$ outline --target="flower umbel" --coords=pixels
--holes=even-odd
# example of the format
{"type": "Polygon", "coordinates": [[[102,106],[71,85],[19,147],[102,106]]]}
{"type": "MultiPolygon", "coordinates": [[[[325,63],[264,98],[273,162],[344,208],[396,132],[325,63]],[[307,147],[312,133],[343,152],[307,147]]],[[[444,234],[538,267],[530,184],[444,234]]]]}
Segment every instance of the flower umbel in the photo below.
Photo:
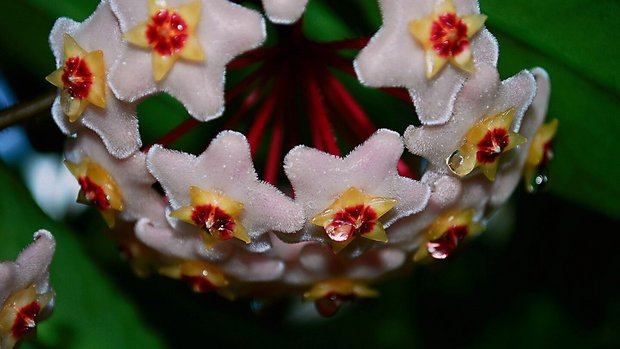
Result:
{"type": "Polygon", "coordinates": [[[105,64],[103,58],[103,51],[99,50],[88,52],[83,49],[70,35],[64,34],[65,65],[52,73],[46,77],[49,82],[62,89],[61,96],[61,103],[63,111],[69,118],[69,122],[75,122],[82,114],[87,107],[91,104],[101,108],[106,108],[106,83],[105,64]]]}

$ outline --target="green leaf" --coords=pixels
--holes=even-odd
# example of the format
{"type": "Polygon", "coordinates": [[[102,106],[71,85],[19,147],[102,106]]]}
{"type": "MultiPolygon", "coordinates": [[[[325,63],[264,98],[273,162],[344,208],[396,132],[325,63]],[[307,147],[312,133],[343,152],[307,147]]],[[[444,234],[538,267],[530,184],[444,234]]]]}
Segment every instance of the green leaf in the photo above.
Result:
{"type": "Polygon", "coordinates": [[[28,342],[21,348],[34,348],[36,342],[46,347],[65,348],[164,348],[156,332],[147,325],[133,302],[115,285],[114,280],[92,261],[83,245],[76,239],[76,235],[65,227],[53,221],[42,213],[32,200],[25,187],[0,163],[0,233],[0,260],[14,260],[18,253],[32,241],[32,234],[37,230],[42,228],[50,230],[57,240],[57,247],[50,274],[51,283],[56,292],[55,309],[51,317],[38,326],[38,339],[33,343],[28,342]]]}
{"type": "Polygon", "coordinates": [[[488,0],[481,3],[482,12],[490,15],[488,27],[498,38],[500,46],[499,70],[505,78],[525,68],[540,66],[549,72],[552,87],[549,117],[561,120],[554,146],[555,157],[551,165],[550,191],[572,201],[594,208],[614,217],[620,217],[620,180],[620,167],[616,162],[616,150],[620,148],[620,138],[616,135],[620,128],[620,119],[617,114],[620,109],[620,54],[619,45],[609,45],[609,33],[617,31],[617,15],[620,11],[620,3],[613,1],[573,1],[569,3],[562,1],[531,1],[509,2],[488,0]]]}

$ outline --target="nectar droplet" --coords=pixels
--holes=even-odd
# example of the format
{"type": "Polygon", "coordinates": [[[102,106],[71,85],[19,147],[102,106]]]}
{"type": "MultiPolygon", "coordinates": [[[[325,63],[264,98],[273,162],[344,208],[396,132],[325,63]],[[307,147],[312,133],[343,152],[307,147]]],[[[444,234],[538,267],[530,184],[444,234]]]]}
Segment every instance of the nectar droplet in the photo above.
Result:
{"type": "Polygon", "coordinates": [[[446,163],[449,168],[453,173],[458,175],[459,173],[458,171],[461,166],[463,166],[465,158],[459,150],[455,150],[446,160],[446,163]]]}
{"type": "Polygon", "coordinates": [[[537,193],[544,190],[549,180],[548,171],[547,166],[539,166],[533,174],[530,180],[527,184],[527,191],[530,193],[537,193]]]}

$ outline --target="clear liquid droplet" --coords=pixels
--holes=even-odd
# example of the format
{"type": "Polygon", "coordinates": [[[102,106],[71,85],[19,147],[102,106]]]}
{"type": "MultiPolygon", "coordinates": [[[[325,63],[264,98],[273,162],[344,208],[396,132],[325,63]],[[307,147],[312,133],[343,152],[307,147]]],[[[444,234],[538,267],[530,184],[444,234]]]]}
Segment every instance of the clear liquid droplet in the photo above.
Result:
{"type": "Polygon", "coordinates": [[[75,117],[79,112],[80,106],[82,102],[78,99],[72,96],[66,91],[63,90],[61,93],[61,107],[65,115],[69,116],[71,118],[75,117]]]}
{"type": "Polygon", "coordinates": [[[532,176],[527,188],[529,193],[537,193],[544,190],[549,180],[548,171],[546,166],[541,166],[537,168],[537,169],[533,176],[532,176]]]}
{"type": "Polygon", "coordinates": [[[465,159],[461,152],[459,150],[455,150],[446,160],[446,163],[449,169],[455,174],[459,175],[459,171],[458,171],[461,166],[463,166],[465,159]]]}

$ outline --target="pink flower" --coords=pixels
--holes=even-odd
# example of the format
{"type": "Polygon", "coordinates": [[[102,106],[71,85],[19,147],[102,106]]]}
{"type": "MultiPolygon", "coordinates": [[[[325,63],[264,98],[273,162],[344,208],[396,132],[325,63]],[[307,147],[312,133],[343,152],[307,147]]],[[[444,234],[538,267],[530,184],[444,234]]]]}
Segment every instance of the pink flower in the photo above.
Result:
{"type": "MultiPolygon", "coordinates": [[[[258,13],[225,0],[210,0],[188,1],[174,0],[148,3],[143,0],[110,0],[112,8],[119,20],[122,33],[127,37],[131,30],[156,19],[155,16],[165,13],[183,17],[182,6],[197,3],[199,11],[195,28],[189,28],[193,31],[189,37],[196,39],[191,41],[204,52],[204,57],[194,56],[189,60],[182,59],[168,64],[166,76],[153,75],[162,60],[153,58],[153,49],[141,47],[126,41],[121,42],[120,54],[110,73],[110,84],[114,92],[120,99],[132,102],[160,91],[167,92],[182,102],[190,114],[197,119],[203,121],[215,118],[222,114],[224,107],[223,93],[226,64],[236,56],[261,44],[266,36],[263,19],[258,13]],[[161,11],[155,11],[149,7],[164,5],[161,11]]],[[[167,63],[166,55],[159,53],[167,63]]],[[[196,14],[193,9],[187,13],[196,14]]]]}
{"type": "MultiPolygon", "coordinates": [[[[118,158],[126,158],[140,148],[141,144],[135,107],[135,103],[120,102],[107,87],[104,80],[104,107],[93,105],[86,106],[76,122],[70,122],[65,109],[62,104],[63,99],[59,96],[55,101],[52,107],[52,114],[61,131],[68,135],[74,135],[84,127],[92,130],[98,134],[111,154],[118,158]]],[[[107,1],[102,1],[93,14],[83,22],[79,23],[67,18],[61,18],[57,20],[50,34],[50,42],[59,70],[67,66],[67,62],[71,57],[65,57],[66,43],[65,35],[68,35],[74,39],[80,47],[89,52],[101,50],[105,67],[105,75],[106,77],[110,68],[116,60],[121,48],[121,34],[118,22],[111,10],[107,1]]],[[[71,102],[65,100],[65,104],[71,102]]]]}
{"type": "Polygon", "coordinates": [[[303,224],[303,216],[299,206],[273,186],[259,180],[252,163],[249,144],[243,135],[230,131],[224,131],[217,136],[200,156],[196,157],[192,155],[165,149],[160,146],[154,146],[148,153],[148,169],[158,180],[164,189],[172,207],[179,215],[172,215],[191,224],[181,223],[175,219],[173,224],[185,230],[190,229],[192,233],[180,235],[181,239],[196,242],[202,238],[206,249],[232,243],[234,241],[224,241],[235,237],[247,243],[250,250],[257,251],[264,251],[269,248],[268,237],[263,235],[268,231],[291,233],[301,228],[303,224]],[[234,235],[233,230],[240,226],[244,229],[246,236],[234,235]]]}
{"type": "MultiPolygon", "coordinates": [[[[374,87],[407,87],[415,105],[420,122],[429,125],[443,124],[449,120],[457,95],[463,84],[470,74],[449,64],[439,71],[433,71],[433,77],[427,77],[427,63],[434,60],[427,57],[430,51],[425,49],[432,46],[423,46],[410,31],[411,22],[436,14],[437,8],[445,8],[449,0],[379,0],[384,24],[354,61],[358,78],[363,84],[374,87]]],[[[476,69],[482,64],[496,65],[498,54],[498,45],[495,38],[484,28],[467,40],[467,52],[471,53],[473,63],[469,69],[476,69]]],[[[479,14],[478,2],[474,0],[455,0],[455,12],[448,11],[453,14],[465,17],[479,14]]],[[[432,37],[430,31],[427,36],[432,37]]]]}
{"type": "Polygon", "coordinates": [[[10,349],[20,340],[28,335],[32,335],[39,321],[51,313],[54,302],[54,293],[49,283],[49,275],[48,271],[55,249],[55,241],[51,233],[45,230],[40,230],[34,233],[34,242],[22,251],[15,262],[0,262],[0,349],[10,349]]]}
{"type": "MultiPolygon", "coordinates": [[[[341,245],[350,243],[357,234],[364,236],[363,228],[359,227],[343,241],[334,238],[329,232],[329,227],[324,228],[311,224],[312,219],[327,209],[340,197],[351,188],[355,188],[370,197],[392,199],[397,203],[381,217],[381,222],[372,221],[372,224],[381,224],[386,228],[399,219],[423,210],[429,198],[429,188],[420,182],[400,176],[397,171],[397,164],[404,149],[400,135],[392,131],[384,129],[378,131],[365,142],[343,158],[318,151],[316,149],[299,146],[291,150],[285,159],[285,171],[295,191],[295,199],[303,208],[307,222],[301,232],[295,236],[297,240],[304,241],[314,240],[332,244],[337,251],[345,247],[341,245]]],[[[348,202],[351,207],[365,204],[361,202],[348,202]]],[[[351,252],[359,254],[357,247],[352,247],[351,252]]],[[[345,225],[354,225],[357,223],[350,222],[345,225]]],[[[361,225],[368,222],[358,221],[361,225]]]]}

